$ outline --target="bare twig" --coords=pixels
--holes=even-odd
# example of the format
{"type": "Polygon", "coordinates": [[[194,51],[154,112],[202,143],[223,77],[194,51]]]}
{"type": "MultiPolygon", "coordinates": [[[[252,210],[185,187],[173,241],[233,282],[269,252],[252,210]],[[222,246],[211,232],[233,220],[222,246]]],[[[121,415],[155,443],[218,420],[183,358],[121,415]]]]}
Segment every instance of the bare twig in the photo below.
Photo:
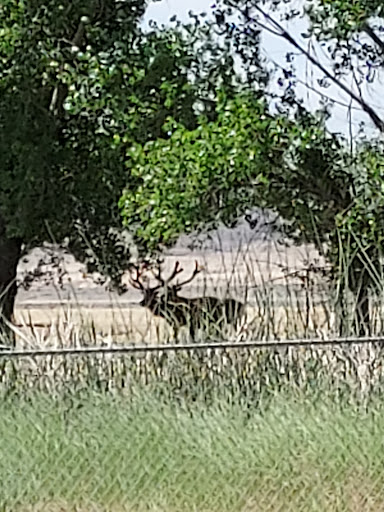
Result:
{"type": "MultiPolygon", "coordinates": [[[[258,4],[253,7],[272,25],[273,29],[270,28],[263,24],[262,26],[276,35],[277,34],[288,42],[302,54],[328,78],[342,90],[351,98],[358,103],[367,114],[378,129],[384,134],[384,122],[371,106],[365,102],[363,98],[358,95],[329,71],[324,65],[296,41],[294,37],[277,21],[270,15],[262,9],[258,4]]],[[[256,19],[250,16],[248,10],[240,10],[240,11],[247,21],[253,22],[261,26],[260,22],[256,19]]]]}
{"type": "Polygon", "coordinates": [[[365,24],[363,28],[364,32],[369,36],[380,49],[383,54],[384,52],[384,41],[381,40],[376,34],[371,26],[367,24],[365,24]]]}

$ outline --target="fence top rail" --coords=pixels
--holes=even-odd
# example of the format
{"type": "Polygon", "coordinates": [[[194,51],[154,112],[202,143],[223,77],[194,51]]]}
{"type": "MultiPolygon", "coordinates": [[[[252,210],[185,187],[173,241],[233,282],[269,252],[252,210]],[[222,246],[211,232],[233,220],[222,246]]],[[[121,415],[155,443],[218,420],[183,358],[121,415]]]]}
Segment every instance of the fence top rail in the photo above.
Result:
{"type": "Polygon", "coordinates": [[[384,343],[384,337],[334,337],[336,338],[322,339],[317,338],[307,339],[277,340],[263,341],[258,340],[242,342],[230,341],[226,341],[222,342],[213,340],[205,343],[171,344],[167,344],[149,345],[145,344],[137,345],[125,345],[97,346],[91,347],[83,346],[66,348],[22,349],[12,349],[4,345],[0,345],[0,358],[44,357],[49,356],[67,356],[105,354],[130,354],[137,353],[195,351],[217,350],[236,349],[234,350],[249,349],[277,349],[295,347],[320,347],[343,345],[347,344],[354,345],[359,345],[373,343],[384,343]]]}

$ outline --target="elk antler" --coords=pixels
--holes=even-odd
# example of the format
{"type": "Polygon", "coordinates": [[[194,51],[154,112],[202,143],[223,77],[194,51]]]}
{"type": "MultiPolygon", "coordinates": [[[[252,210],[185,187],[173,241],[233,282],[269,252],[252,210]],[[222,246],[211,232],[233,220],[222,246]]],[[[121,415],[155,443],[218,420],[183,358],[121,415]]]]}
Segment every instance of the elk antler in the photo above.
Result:
{"type": "MultiPolygon", "coordinates": [[[[156,286],[152,288],[144,286],[143,281],[142,283],[141,277],[144,271],[140,269],[140,267],[135,265],[134,267],[135,271],[135,277],[132,276],[132,273],[130,273],[129,281],[132,286],[136,289],[138,289],[144,292],[149,291],[155,291],[161,287],[161,285],[156,286]]],[[[147,264],[141,267],[143,268],[147,268],[147,264]]]]}
{"type": "Polygon", "coordinates": [[[180,267],[180,265],[179,261],[176,261],[174,268],[171,274],[167,280],[167,284],[173,280],[178,274],[184,271],[184,269],[180,267]]]}
{"type": "Polygon", "coordinates": [[[130,271],[129,281],[132,286],[136,289],[143,291],[145,290],[145,288],[143,284],[140,279],[140,278],[142,274],[142,270],[141,272],[138,266],[134,266],[135,272],[135,277],[133,277],[131,272],[130,271]]]}
{"type": "Polygon", "coordinates": [[[178,284],[174,286],[175,291],[180,291],[183,286],[191,282],[196,276],[196,275],[200,273],[202,269],[200,268],[199,267],[198,262],[199,261],[195,260],[195,268],[192,274],[188,279],[181,283],[176,283],[178,284]]]}
{"type": "Polygon", "coordinates": [[[159,265],[158,269],[156,273],[153,269],[152,272],[155,278],[160,282],[162,287],[167,287],[170,282],[180,273],[183,272],[183,268],[180,268],[180,264],[179,261],[177,261],[171,274],[166,281],[165,281],[161,275],[161,270],[159,265]]]}

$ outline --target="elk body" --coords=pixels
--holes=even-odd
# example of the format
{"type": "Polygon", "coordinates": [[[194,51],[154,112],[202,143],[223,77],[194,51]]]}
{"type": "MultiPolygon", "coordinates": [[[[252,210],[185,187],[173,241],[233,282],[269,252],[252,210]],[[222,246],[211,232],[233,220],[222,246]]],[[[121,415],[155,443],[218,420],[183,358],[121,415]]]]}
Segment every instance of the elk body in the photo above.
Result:
{"type": "Polygon", "coordinates": [[[155,315],[163,318],[173,327],[176,339],[181,327],[187,327],[192,338],[194,338],[198,330],[211,325],[219,328],[225,324],[235,325],[238,320],[244,315],[245,306],[242,302],[229,298],[223,300],[216,297],[207,297],[187,298],[178,295],[183,286],[191,282],[200,271],[197,262],[191,277],[181,283],[171,284],[175,277],[183,271],[177,261],[170,277],[166,280],[162,279],[160,270],[154,275],[159,284],[154,287],[144,286],[142,278],[142,272],[136,267],[136,276],[130,279],[132,286],[143,293],[143,299],[140,304],[148,309],[155,315]]]}

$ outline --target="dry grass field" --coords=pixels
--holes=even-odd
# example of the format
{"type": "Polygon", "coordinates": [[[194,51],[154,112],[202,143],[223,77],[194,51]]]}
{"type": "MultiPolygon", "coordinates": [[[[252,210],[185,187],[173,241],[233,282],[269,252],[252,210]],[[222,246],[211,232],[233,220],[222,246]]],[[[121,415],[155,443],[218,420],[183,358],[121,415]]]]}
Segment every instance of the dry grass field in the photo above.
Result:
{"type": "MultiPolygon", "coordinates": [[[[2,375],[3,399],[0,403],[0,510],[16,512],[165,512],[198,510],[202,512],[319,511],[345,512],[384,511],[382,492],[384,480],[381,436],[384,424],[382,393],[384,383],[383,347],[373,346],[329,347],[316,346],[253,350],[238,347],[228,350],[139,351],[134,356],[122,354],[70,357],[66,355],[3,359],[2,375]]],[[[246,314],[236,326],[218,334],[221,340],[262,340],[329,336],[336,325],[329,285],[310,268],[324,264],[312,247],[287,247],[261,240],[227,240],[192,250],[180,245],[166,255],[163,272],[169,276],[177,260],[189,276],[196,260],[203,271],[181,292],[187,297],[228,296],[247,302],[246,314]]],[[[99,284],[70,255],[50,248],[34,251],[19,268],[20,283],[37,267],[42,271],[26,290],[21,285],[16,307],[17,343],[18,348],[43,348],[175,341],[171,326],[138,305],[143,295],[131,287],[120,297],[99,284]]],[[[178,340],[188,340],[186,328],[178,340]]]]}
{"type": "MultiPolygon", "coordinates": [[[[278,244],[271,239],[265,240],[243,227],[236,230],[228,230],[206,239],[198,248],[190,249],[186,241],[182,241],[164,257],[163,274],[168,276],[178,260],[184,270],[183,277],[191,275],[196,260],[203,271],[179,294],[189,297],[213,296],[232,297],[247,303],[247,318],[232,336],[257,335],[269,325],[270,335],[289,335],[293,328],[297,330],[299,325],[321,330],[330,320],[322,305],[312,304],[307,313],[302,309],[303,281],[294,273],[314,265],[324,265],[318,254],[312,247],[289,247],[278,244]],[[288,297],[286,289],[289,284],[289,290],[297,290],[288,297]]],[[[25,258],[19,268],[19,279],[21,284],[29,273],[38,274],[27,289],[20,285],[17,298],[15,318],[17,326],[22,332],[37,335],[42,341],[52,335],[52,329],[85,329],[103,338],[113,336],[115,341],[148,342],[163,341],[172,337],[170,326],[162,319],[156,318],[138,304],[142,297],[140,292],[129,286],[127,292],[121,295],[107,290],[105,286],[97,283],[98,276],[88,275],[84,266],[75,261],[71,255],[52,246],[34,251],[25,258]]],[[[124,280],[128,284],[128,275],[124,280]]]]}

